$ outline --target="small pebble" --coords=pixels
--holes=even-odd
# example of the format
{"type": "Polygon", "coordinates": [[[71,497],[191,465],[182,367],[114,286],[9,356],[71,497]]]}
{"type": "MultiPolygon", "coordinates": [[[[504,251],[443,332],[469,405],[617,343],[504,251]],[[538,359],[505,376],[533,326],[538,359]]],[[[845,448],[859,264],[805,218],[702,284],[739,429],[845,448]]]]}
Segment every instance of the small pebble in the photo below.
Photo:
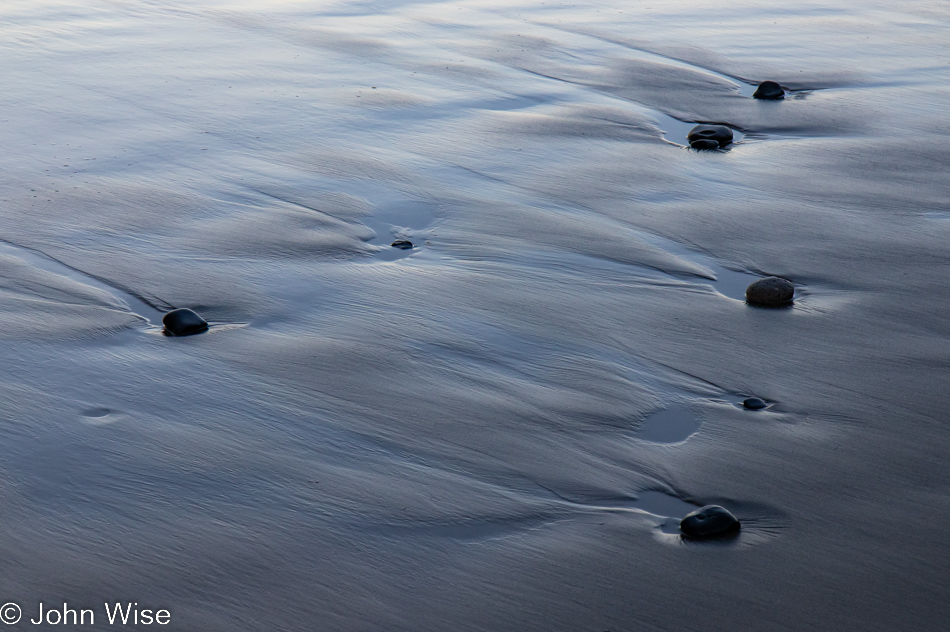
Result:
{"type": "Polygon", "coordinates": [[[794,286],[790,281],[778,277],[770,276],[754,282],[748,286],[745,294],[747,302],[751,304],[766,306],[779,306],[788,304],[792,302],[794,295],[794,286]]]}
{"type": "Polygon", "coordinates": [[[168,312],[163,318],[163,323],[166,333],[176,336],[186,336],[203,332],[208,329],[208,323],[192,310],[185,308],[181,308],[168,312]]]}
{"type": "Polygon", "coordinates": [[[743,406],[748,409],[753,410],[760,410],[765,408],[769,405],[765,401],[760,398],[756,397],[751,397],[743,400],[743,406]]]}
{"type": "Polygon", "coordinates": [[[738,519],[727,510],[720,506],[710,505],[692,512],[683,518],[680,523],[680,529],[683,535],[692,538],[711,538],[724,535],[738,531],[741,525],[738,519]]]}
{"type": "Polygon", "coordinates": [[[720,147],[724,147],[731,143],[733,139],[733,131],[728,127],[721,125],[698,125],[691,129],[687,138],[693,148],[695,143],[701,140],[708,140],[717,142],[720,147]]]}
{"type": "Polygon", "coordinates": [[[785,95],[783,88],[777,83],[773,81],[763,81],[758,86],[753,95],[755,99],[772,100],[783,99],[785,95]]]}
{"type": "Polygon", "coordinates": [[[390,245],[395,248],[403,249],[404,250],[413,249],[413,245],[411,241],[405,240],[397,240],[390,245]]]}
{"type": "Polygon", "coordinates": [[[718,150],[720,146],[719,142],[711,139],[699,139],[694,141],[690,142],[690,147],[694,149],[701,150],[718,150]]]}

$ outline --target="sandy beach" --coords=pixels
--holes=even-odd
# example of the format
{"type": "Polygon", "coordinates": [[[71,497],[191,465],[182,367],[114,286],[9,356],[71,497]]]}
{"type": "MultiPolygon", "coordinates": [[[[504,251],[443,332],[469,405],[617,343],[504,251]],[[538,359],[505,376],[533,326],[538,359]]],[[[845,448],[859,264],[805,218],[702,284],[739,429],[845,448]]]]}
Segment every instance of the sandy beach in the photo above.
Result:
{"type": "Polygon", "coordinates": [[[944,631],[950,626],[950,542],[941,529],[950,523],[950,241],[950,7],[940,1],[716,4],[708,1],[551,3],[268,0],[6,0],[0,11],[0,504],[0,601],[22,611],[15,628],[46,624],[67,606],[95,614],[84,628],[111,630],[108,603],[170,613],[168,622],[136,627],[189,631],[574,632],[880,630],[944,631]],[[702,542],[681,537],[680,519],[706,504],[728,508],[743,524],[735,537],[702,542]],[[779,309],[746,304],[745,286],[768,275],[792,281],[795,303],[779,309]],[[720,150],[691,150],[686,135],[697,123],[727,126],[735,140],[720,150]],[[162,316],[188,307],[209,322],[207,333],[163,336],[162,316]],[[782,84],[786,98],[772,102],[751,97],[764,79],[782,84]],[[742,407],[750,396],[765,400],[762,411],[742,407]]]}

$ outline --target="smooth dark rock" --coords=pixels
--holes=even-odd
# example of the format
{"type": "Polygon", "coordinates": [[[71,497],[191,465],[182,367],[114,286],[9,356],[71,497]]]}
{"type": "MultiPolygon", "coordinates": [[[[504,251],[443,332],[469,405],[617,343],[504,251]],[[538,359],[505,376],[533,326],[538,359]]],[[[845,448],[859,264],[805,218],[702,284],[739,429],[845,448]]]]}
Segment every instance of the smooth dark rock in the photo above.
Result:
{"type": "Polygon", "coordinates": [[[719,142],[711,139],[699,139],[694,141],[690,142],[690,147],[694,149],[701,150],[718,150],[720,146],[719,142]]]}
{"type": "Polygon", "coordinates": [[[390,245],[395,248],[403,249],[404,250],[411,249],[414,247],[411,241],[405,240],[397,240],[390,245]]]}
{"type": "Polygon", "coordinates": [[[785,95],[783,88],[777,83],[773,81],[763,81],[758,86],[752,97],[757,99],[772,100],[783,99],[785,95]]]}
{"type": "Polygon", "coordinates": [[[181,308],[168,312],[163,318],[163,323],[166,333],[177,336],[185,336],[205,332],[208,328],[208,323],[192,310],[185,308],[181,308]]]}
{"type": "Polygon", "coordinates": [[[789,281],[785,279],[777,277],[767,277],[754,282],[747,287],[746,294],[746,299],[748,303],[757,305],[768,306],[777,306],[786,305],[792,302],[794,295],[794,285],[789,281]]]}
{"type": "Polygon", "coordinates": [[[692,538],[711,538],[734,533],[740,530],[740,521],[727,510],[717,505],[709,505],[692,512],[683,518],[680,523],[680,530],[683,535],[692,538]]]}
{"type": "Polygon", "coordinates": [[[697,141],[704,140],[709,140],[717,142],[720,147],[724,147],[731,143],[733,139],[733,131],[728,127],[721,125],[698,125],[691,129],[687,137],[692,147],[697,141]]]}
{"type": "Polygon", "coordinates": [[[760,410],[765,408],[769,405],[765,401],[760,398],[756,397],[752,397],[744,400],[743,402],[743,406],[748,409],[753,410],[760,410]]]}

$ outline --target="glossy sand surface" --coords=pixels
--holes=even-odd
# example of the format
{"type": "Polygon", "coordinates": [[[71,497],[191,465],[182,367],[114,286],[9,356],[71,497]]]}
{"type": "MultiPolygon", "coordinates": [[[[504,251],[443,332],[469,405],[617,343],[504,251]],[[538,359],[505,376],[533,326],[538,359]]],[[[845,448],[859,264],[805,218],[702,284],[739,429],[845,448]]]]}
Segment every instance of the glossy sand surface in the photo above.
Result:
{"type": "Polygon", "coordinates": [[[950,349],[949,11],[945,3],[671,3],[353,2],[233,0],[9,0],[0,4],[0,402],[0,601],[16,601],[33,617],[39,602],[98,608],[95,629],[106,629],[102,601],[128,600],[173,612],[167,629],[216,631],[541,631],[758,630],[947,630],[948,592],[950,349]],[[675,527],[690,510],[719,504],[740,518],[743,531],[726,543],[682,542],[675,527]],[[743,303],[746,285],[770,274],[797,284],[793,307],[761,310],[743,303]],[[193,309],[212,325],[207,333],[181,338],[161,336],[161,315],[179,306],[193,309]],[[737,139],[725,152],[686,149],[687,130],[699,123],[727,124],[737,139]],[[755,84],[768,78],[791,90],[783,102],[754,101],[755,84]],[[741,401],[754,395],[770,403],[765,411],[744,410],[741,401]]]}

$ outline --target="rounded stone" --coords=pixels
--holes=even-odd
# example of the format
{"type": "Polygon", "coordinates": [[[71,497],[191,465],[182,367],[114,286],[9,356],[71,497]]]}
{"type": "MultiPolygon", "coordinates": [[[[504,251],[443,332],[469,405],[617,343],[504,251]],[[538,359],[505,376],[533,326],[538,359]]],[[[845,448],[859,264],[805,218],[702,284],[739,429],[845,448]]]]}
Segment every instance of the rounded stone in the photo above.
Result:
{"type": "Polygon", "coordinates": [[[741,525],[738,519],[727,510],[720,506],[710,505],[692,512],[683,518],[680,523],[680,530],[683,535],[690,538],[712,538],[734,533],[740,530],[741,525]]]}
{"type": "Polygon", "coordinates": [[[698,139],[689,143],[692,149],[703,150],[718,150],[720,146],[719,142],[711,139],[698,139]]]}
{"type": "Polygon", "coordinates": [[[406,250],[411,249],[414,247],[411,241],[405,240],[397,240],[390,245],[395,248],[406,250]]]}
{"type": "Polygon", "coordinates": [[[176,336],[184,336],[191,335],[203,332],[208,329],[208,323],[192,310],[185,308],[180,308],[168,312],[163,318],[163,323],[166,333],[176,336]]]}
{"type": "Polygon", "coordinates": [[[777,82],[771,81],[763,81],[758,86],[753,95],[755,99],[772,100],[783,99],[785,95],[783,88],[777,82]]]}
{"type": "Polygon", "coordinates": [[[770,276],[754,282],[747,287],[746,294],[747,303],[764,306],[779,306],[786,305],[792,302],[794,295],[794,286],[790,281],[778,277],[770,276]]]}
{"type": "Polygon", "coordinates": [[[695,142],[702,140],[709,140],[717,142],[720,147],[724,147],[732,142],[733,138],[733,131],[728,127],[721,125],[697,125],[689,131],[687,139],[692,147],[695,142]]]}
{"type": "Polygon", "coordinates": [[[760,398],[756,397],[751,397],[746,399],[742,402],[744,407],[751,410],[760,410],[765,408],[769,405],[765,401],[760,398]]]}

